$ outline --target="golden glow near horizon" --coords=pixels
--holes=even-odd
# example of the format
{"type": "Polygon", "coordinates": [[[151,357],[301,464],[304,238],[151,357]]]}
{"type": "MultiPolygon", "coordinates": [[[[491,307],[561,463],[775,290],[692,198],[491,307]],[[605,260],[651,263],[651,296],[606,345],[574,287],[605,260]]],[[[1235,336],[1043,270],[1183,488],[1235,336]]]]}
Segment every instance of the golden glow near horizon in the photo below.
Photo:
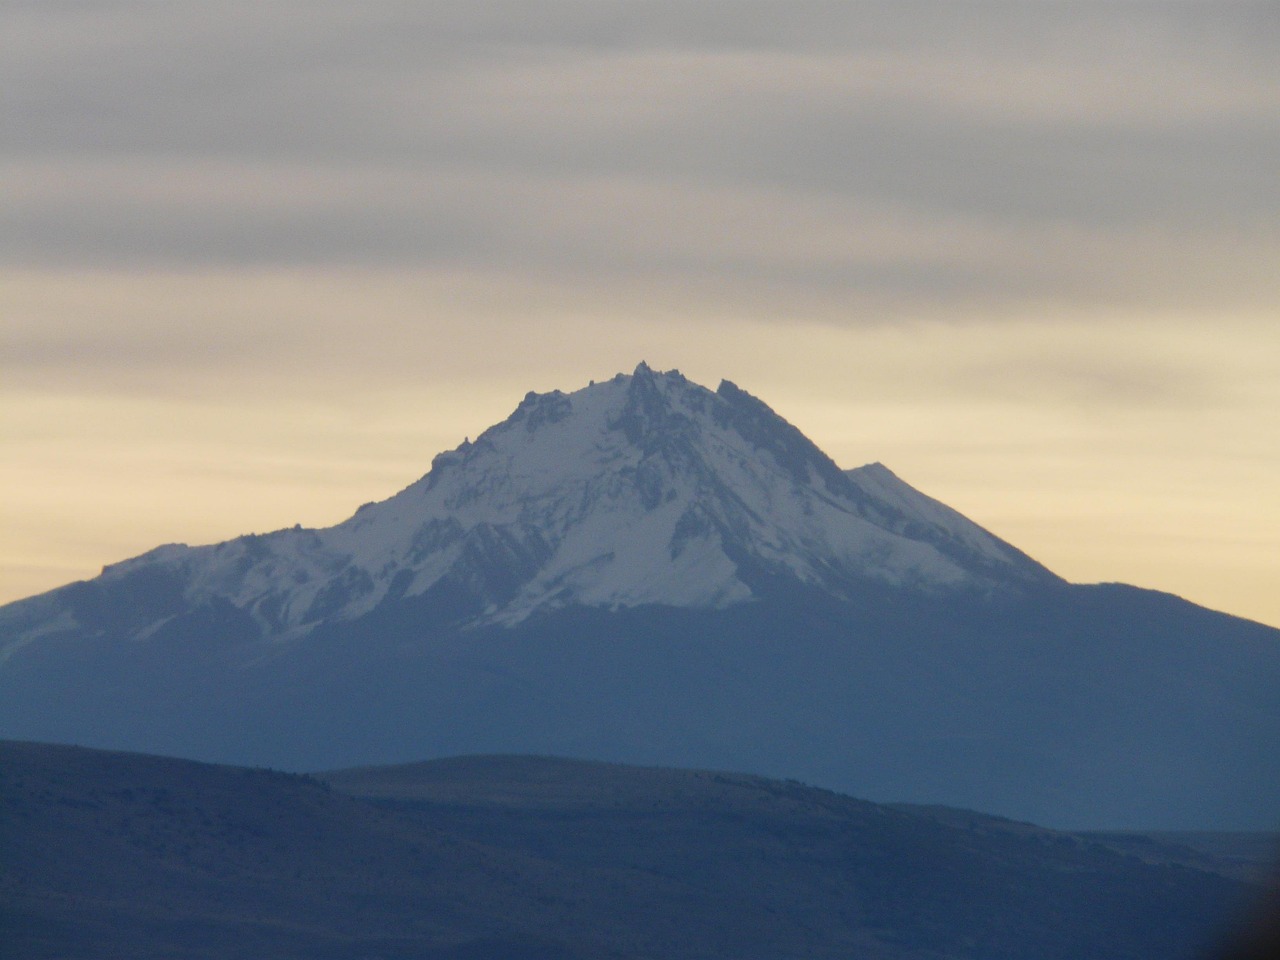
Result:
{"type": "Polygon", "coordinates": [[[1269,318],[1126,317],[949,323],[934,319],[856,328],[793,319],[783,337],[767,318],[630,316],[607,303],[561,306],[554,337],[527,304],[547,295],[533,286],[468,307],[456,280],[392,274],[322,277],[301,273],[154,276],[17,274],[3,277],[3,306],[30,334],[55,340],[88,312],[111,323],[121,363],[90,347],[80,367],[39,370],[5,382],[3,600],[14,599],[96,574],[100,567],[165,542],[205,543],[293,525],[323,526],[339,522],[364,501],[386,498],[427,471],[432,457],[504,418],[528,389],[570,391],[646,360],[657,369],[676,368],[710,388],[728,378],[771,404],[846,468],[877,460],[1073,581],[1127,581],[1268,623],[1280,624],[1280,511],[1274,479],[1279,469],[1280,344],[1268,337],[1269,318]],[[203,311],[196,331],[224,331],[197,350],[158,344],[151,325],[185,309],[203,311]],[[266,310],[274,323],[243,358],[217,359],[250,334],[236,325],[266,310]],[[366,337],[349,317],[376,312],[380,337],[366,337]],[[143,368],[132,358],[148,349],[174,352],[143,368]]]}
{"type": "Polygon", "coordinates": [[[329,525],[421,476],[436,453],[504,418],[528,390],[573,389],[646,361],[712,387],[726,377],[770,404],[845,467],[877,460],[1073,581],[1122,580],[1280,626],[1280,180],[1275,4],[918,4],[760,0],[751,10],[687,0],[584,8],[580,3],[354,4],[211,0],[198,4],[9,4],[0,12],[7,118],[0,168],[6,186],[0,244],[0,601],[50,589],[166,541],[209,542],[290,525],[329,525]]]}

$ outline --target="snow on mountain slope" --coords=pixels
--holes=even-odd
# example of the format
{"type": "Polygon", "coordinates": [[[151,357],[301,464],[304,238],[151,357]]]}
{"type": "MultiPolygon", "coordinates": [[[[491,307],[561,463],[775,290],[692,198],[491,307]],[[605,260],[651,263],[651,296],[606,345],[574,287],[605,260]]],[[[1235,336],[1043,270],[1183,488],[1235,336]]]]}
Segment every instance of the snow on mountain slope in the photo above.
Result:
{"type": "Polygon", "coordinates": [[[846,473],[768,406],[726,381],[713,393],[674,372],[656,373],[642,363],[635,371],[572,393],[528,394],[508,419],[435,459],[428,474],[387,501],[364,506],[347,521],[323,530],[293,528],[202,547],[168,545],[103,570],[103,586],[148,571],[169,577],[189,603],[225,601],[250,614],[266,635],[293,635],[323,620],[356,618],[385,602],[445,593],[468,600],[473,620],[513,624],[537,612],[573,604],[606,607],[652,604],[714,608],[749,601],[772,583],[797,581],[844,597],[872,582],[922,590],[992,590],[1019,584],[1055,581],[1053,574],[950,509],[910,488],[877,463],[846,473]]]}
{"type": "Polygon", "coordinates": [[[971,565],[988,565],[993,572],[1010,565],[1026,571],[1036,568],[1043,570],[1036,562],[1009,544],[999,539],[955,510],[908,485],[881,463],[876,462],[844,472],[863,493],[878,504],[882,516],[888,517],[896,513],[896,519],[885,521],[889,529],[904,536],[925,540],[944,552],[955,553],[966,558],[971,565]]]}

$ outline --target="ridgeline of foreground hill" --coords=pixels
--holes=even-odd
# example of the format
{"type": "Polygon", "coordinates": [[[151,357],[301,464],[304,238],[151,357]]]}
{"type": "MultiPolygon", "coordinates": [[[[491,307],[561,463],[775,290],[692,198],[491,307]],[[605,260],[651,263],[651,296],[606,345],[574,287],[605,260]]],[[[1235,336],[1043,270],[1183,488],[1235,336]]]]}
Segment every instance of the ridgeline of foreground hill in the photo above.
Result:
{"type": "Polygon", "coordinates": [[[1151,845],[1138,857],[1083,837],[979,815],[878,805],[802,785],[739,775],[516,757],[465,758],[307,776],[31,743],[0,742],[0,924],[8,956],[25,958],[207,958],[489,960],[877,958],[897,960],[1174,960],[1192,957],[1251,894],[1252,887],[1216,872],[1185,866],[1185,851],[1151,845]]]}

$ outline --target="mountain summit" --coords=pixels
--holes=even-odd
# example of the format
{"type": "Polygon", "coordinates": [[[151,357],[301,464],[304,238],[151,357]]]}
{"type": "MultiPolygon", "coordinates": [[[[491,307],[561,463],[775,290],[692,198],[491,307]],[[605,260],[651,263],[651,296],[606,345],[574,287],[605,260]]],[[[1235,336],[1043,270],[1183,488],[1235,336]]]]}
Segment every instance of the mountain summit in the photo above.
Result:
{"type": "Polygon", "coordinates": [[[571,393],[528,394],[506,420],[436,459],[425,477],[329,529],[292,528],[203,547],[169,545],[104,569],[102,575],[0,608],[0,735],[290,769],[320,769],[478,753],[534,753],[656,765],[727,769],[798,779],[870,798],[960,805],[1055,826],[1203,828],[1270,827],[1280,806],[1280,632],[1134,587],[1069,585],[1017,550],[875,464],[845,471],[766,405],[727,381],[713,391],[645,366],[571,393]]]}
{"type": "Polygon", "coordinates": [[[194,603],[223,599],[250,615],[265,634],[294,633],[322,620],[357,618],[385,602],[411,598],[434,600],[456,619],[513,624],[535,613],[570,606],[719,608],[760,598],[789,585],[804,585],[844,599],[875,583],[932,592],[989,592],[1057,580],[1049,571],[963,517],[912,489],[878,463],[846,472],[767,405],[725,380],[714,393],[674,372],[655,372],[642,362],[634,372],[569,393],[529,393],[510,416],[475,440],[436,457],[427,475],[387,501],[363,506],[351,519],[325,530],[288,529],[207,547],[167,546],[104,570],[105,583],[149,569],[174,579],[194,603]]]}

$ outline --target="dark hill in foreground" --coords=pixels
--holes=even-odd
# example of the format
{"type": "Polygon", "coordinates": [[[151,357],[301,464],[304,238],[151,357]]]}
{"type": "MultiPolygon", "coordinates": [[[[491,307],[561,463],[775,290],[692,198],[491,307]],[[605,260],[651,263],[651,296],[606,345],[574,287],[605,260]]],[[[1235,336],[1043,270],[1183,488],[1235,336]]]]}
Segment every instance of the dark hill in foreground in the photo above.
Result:
{"type": "Polygon", "coordinates": [[[747,776],[526,758],[464,758],[311,777],[77,748],[7,742],[0,744],[0,792],[4,813],[0,855],[0,916],[10,956],[28,958],[451,958],[824,958],[1121,960],[1190,958],[1251,893],[1248,884],[1184,865],[1186,851],[1147,845],[1141,858],[1089,839],[979,815],[881,806],[801,785],[747,776]]]}

